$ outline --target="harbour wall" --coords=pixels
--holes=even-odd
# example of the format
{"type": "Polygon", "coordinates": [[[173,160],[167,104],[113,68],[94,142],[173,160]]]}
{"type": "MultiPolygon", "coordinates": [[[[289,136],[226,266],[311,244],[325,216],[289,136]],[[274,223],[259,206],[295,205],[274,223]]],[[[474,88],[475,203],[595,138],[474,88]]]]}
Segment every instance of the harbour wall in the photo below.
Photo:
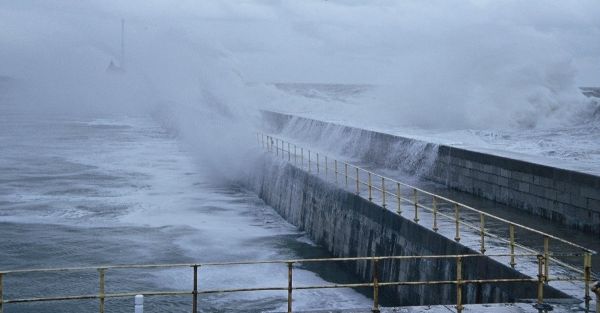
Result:
{"type": "MultiPolygon", "coordinates": [[[[288,221],[303,230],[315,242],[325,248],[335,257],[425,255],[477,254],[477,252],[375,204],[300,169],[266,155],[258,163],[250,174],[248,185],[269,205],[288,221]]],[[[379,281],[439,281],[456,279],[456,259],[381,260],[378,266],[379,281]]],[[[456,284],[439,284],[414,286],[382,287],[381,294],[393,305],[427,305],[456,303],[456,284]]],[[[463,303],[495,303],[512,302],[518,299],[531,299],[536,297],[536,282],[510,283],[467,284],[463,286],[463,303]]],[[[463,279],[522,278],[526,276],[486,256],[463,258],[463,279]]],[[[364,281],[372,281],[372,261],[349,261],[343,265],[364,281]]],[[[544,293],[546,298],[565,298],[565,294],[547,286],[544,293]]]]}
{"type": "Polygon", "coordinates": [[[496,155],[443,145],[434,144],[414,139],[274,112],[263,112],[265,126],[276,132],[283,132],[287,137],[294,136],[317,142],[325,138],[329,141],[335,141],[339,153],[349,154],[366,162],[395,169],[399,169],[445,185],[451,188],[501,203],[588,233],[600,234],[600,177],[588,174],[496,155]]]}

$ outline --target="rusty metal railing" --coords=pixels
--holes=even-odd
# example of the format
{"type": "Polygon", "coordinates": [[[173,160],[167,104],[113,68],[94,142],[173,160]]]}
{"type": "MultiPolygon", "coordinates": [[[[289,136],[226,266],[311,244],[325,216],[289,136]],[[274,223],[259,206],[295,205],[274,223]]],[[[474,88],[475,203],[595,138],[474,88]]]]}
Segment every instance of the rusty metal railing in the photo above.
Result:
{"type": "MultiPolygon", "coordinates": [[[[133,297],[137,295],[150,296],[190,296],[192,304],[191,312],[196,313],[202,305],[197,297],[202,294],[216,294],[261,291],[287,291],[287,312],[293,312],[293,291],[298,290],[371,287],[373,295],[373,312],[379,312],[379,288],[387,286],[430,285],[455,285],[457,290],[455,305],[457,312],[461,312],[464,306],[462,295],[462,289],[464,285],[490,283],[536,283],[537,305],[544,305],[544,284],[548,279],[584,281],[590,277],[546,277],[543,268],[546,261],[543,254],[515,254],[514,257],[531,258],[536,258],[538,267],[538,275],[534,278],[527,277],[521,278],[465,279],[463,273],[463,260],[470,258],[479,258],[487,256],[480,254],[465,254],[461,255],[388,256],[352,257],[340,258],[302,259],[250,261],[165,264],[133,265],[114,265],[83,267],[12,270],[0,270],[0,313],[6,305],[15,305],[21,303],[44,302],[55,301],[98,300],[98,312],[105,313],[105,299],[116,298],[133,297]],[[5,291],[2,282],[5,277],[16,274],[42,274],[42,273],[75,272],[98,271],[99,292],[94,294],[6,299],[2,296],[5,291]],[[267,286],[247,288],[205,289],[198,289],[201,284],[198,274],[199,270],[218,266],[251,265],[260,265],[263,264],[285,264],[287,268],[287,284],[279,286],[267,286]],[[172,269],[174,268],[190,268],[192,290],[167,290],[106,293],[106,287],[105,276],[107,271],[119,269],[172,269]],[[352,261],[372,261],[372,278],[369,282],[357,283],[310,285],[295,285],[293,278],[293,269],[296,264],[331,262],[349,262],[352,261]],[[385,260],[414,260],[416,259],[440,259],[453,260],[456,266],[454,279],[415,281],[379,281],[378,263],[385,260]]],[[[490,256],[507,256],[507,254],[487,255],[490,256]]]]}
{"type": "Polygon", "coordinates": [[[366,192],[365,198],[373,202],[375,193],[379,193],[382,207],[389,208],[395,204],[395,213],[403,215],[402,204],[410,204],[412,211],[412,222],[420,223],[422,211],[430,212],[432,218],[431,229],[437,232],[440,230],[440,216],[452,222],[454,241],[461,242],[461,232],[464,228],[469,229],[479,236],[479,251],[483,254],[487,252],[486,238],[493,238],[500,242],[504,242],[509,252],[509,265],[514,268],[516,264],[516,253],[514,249],[518,248],[528,253],[542,254],[548,262],[544,262],[544,280],[546,284],[550,281],[549,268],[551,263],[555,263],[579,274],[588,275],[589,279],[585,281],[585,299],[589,300],[589,285],[591,281],[591,259],[596,251],[567,240],[489,213],[448,198],[373,172],[352,164],[333,158],[270,135],[258,132],[257,137],[258,144],[267,151],[300,168],[313,172],[313,167],[316,167],[316,174],[340,185],[340,178],[344,182],[342,186],[361,196],[366,192]],[[551,251],[550,246],[551,240],[561,244],[571,249],[567,254],[582,259],[583,266],[579,268],[557,258],[558,254],[551,251]],[[517,242],[515,234],[518,230],[541,236],[543,248],[538,250],[517,242]],[[491,220],[506,225],[508,232],[508,239],[491,232],[485,226],[491,220]],[[479,216],[479,223],[475,224],[462,218],[465,212],[479,216]],[[442,205],[451,206],[451,213],[440,211],[442,205]],[[305,151],[308,159],[308,167],[304,167],[305,151]],[[314,161],[312,156],[316,156],[316,165],[313,165],[314,161]],[[321,167],[325,167],[325,171],[319,171],[321,167]],[[329,170],[332,164],[334,169],[329,170]]]}

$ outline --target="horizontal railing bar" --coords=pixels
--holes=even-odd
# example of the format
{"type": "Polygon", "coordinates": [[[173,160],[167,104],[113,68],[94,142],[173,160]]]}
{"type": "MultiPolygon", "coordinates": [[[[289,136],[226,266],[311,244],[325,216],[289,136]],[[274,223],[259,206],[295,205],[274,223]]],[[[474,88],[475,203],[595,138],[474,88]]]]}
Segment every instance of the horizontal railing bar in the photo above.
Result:
{"type": "MultiPolygon", "coordinates": [[[[597,254],[596,250],[589,249],[580,245],[553,235],[529,227],[521,224],[515,223],[492,214],[477,209],[467,205],[433,193],[409,184],[404,183],[367,170],[343,161],[337,161],[340,163],[367,173],[371,173],[372,176],[382,178],[391,182],[399,184],[402,186],[410,188],[427,195],[435,197],[438,199],[443,200],[451,204],[459,205],[460,207],[468,210],[505,223],[514,225],[515,227],[523,229],[552,239],[569,245],[593,254],[597,254]]],[[[359,180],[360,184],[369,184],[359,180]]],[[[278,139],[284,142],[288,142],[282,139],[278,139]]],[[[373,185],[371,185],[372,188],[377,188],[373,185]]],[[[382,189],[376,189],[380,191],[382,189]]]]}
{"type": "Polygon", "coordinates": [[[152,296],[166,296],[187,295],[191,295],[192,291],[150,291],[146,292],[135,292],[104,294],[102,297],[98,294],[89,295],[69,296],[46,297],[34,298],[7,299],[3,300],[3,304],[16,303],[39,302],[59,301],[78,300],[86,300],[104,298],[113,298],[132,297],[137,295],[152,296]]]}
{"type": "MultiPolygon", "coordinates": [[[[113,298],[132,297],[137,295],[150,296],[176,296],[191,295],[193,291],[145,291],[141,292],[109,293],[102,296],[97,294],[89,295],[66,296],[31,298],[7,299],[3,300],[3,304],[19,303],[61,301],[72,300],[87,300],[103,298],[113,298]]],[[[288,290],[288,287],[257,287],[253,288],[216,289],[212,290],[200,290],[196,292],[199,294],[231,293],[238,292],[267,291],[281,291],[288,290]]],[[[374,285],[371,281],[367,283],[333,284],[323,285],[295,286],[291,288],[294,290],[324,289],[341,288],[371,287],[374,285]]],[[[458,280],[439,280],[435,281],[404,281],[378,282],[378,286],[420,285],[451,284],[456,284],[458,280]]],[[[460,280],[460,284],[485,283],[522,282],[537,282],[538,280],[534,278],[498,278],[494,279],[460,280]]],[[[568,280],[563,278],[552,279],[555,280],[568,280]]]]}
{"type": "MultiPolygon", "coordinates": [[[[211,290],[203,290],[205,291],[200,290],[199,289],[198,294],[204,294],[225,293],[241,292],[258,291],[279,291],[288,290],[288,289],[287,285],[286,287],[267,287],[245,288],[229,289],[211,290]]],[[[296,288],[291,288],[294,289],[296,288]]]]}
{"type": "Polygon", "coordinates": [[[3,304],[18,303],[37,302],[48,301],[52,301],[75,300],[82,300],[95,299],[99,298],[99,295],[95,294],[96,295],[91,295],[69,296],[54,297],[32,298],[9,299],[4,299],[2,302],[3,304]]]}
{"type": "Polygon", "coordinates": [[[339,284],[332,284],[320,286],[298,286],[292,288],[298,290],[320,289],[324,289],[345,288],[351,288],[368,287],[372,287],[374,283],[371,282],[367,283],[361,283],[339,284]]]}
{"type": "MultiPolygon", "coordinates": [[[[536,282],[539,280],[536,278],[499,278],[495,279],[484,279],[464,280],[460,280],[461,285],[462,284],[488,283],[518,282],[536,282]]],[[[395,282],[383,282],[377,283],[381,286],[406,285],[420,285],[443,284],[455,284],[459,281],[455,280],[443,280],[439,281],[427,281],[423,282],[419,281],[395,282]]]]}
{"type": "MultiPolygon", "coordinates": [[[[456,284],[458,280],[442,280],[440,281],[402,281],[382,282],[378,282],[378,286],[387,286],[410,285],[423,285],[446,284],[456,284]]],[[[484,283],[491,283],[514,282],[536,282],[539,280],[536,278],[507,278],[505,279],[499,278],[497,279],[491,279],[469,280],[460,280],[461,284],[484,283]]],[[[371,282],[367,283],[341,284],[320,285],[308,286],[299,286],[292,288],[301,290],[304,289],[313,289],[336,288],[345,288],[368,287],[372,287],[374,284],[371,282]]]]}
{"type": "Polygon", "coordinates": [[[0,274],[13,274],[22,273],[45,272],[51,272],[74,271],[84,271],[88,270],[109,269],[121,269],[136,268],[140,269],[147,268],[167,268],[190,267],[201,264],[175,263],[173,264],[131,264],[115,265],[95,266],[77,267],[55,268],[26,269],[10,270],[0,270],[0,274]]]}
{"type": "Polygon", "coordinates": [[[555,277],[549,276],[548,279],[548,281],[585,281],[585,277],[555,277]]]}
{"type": "Polygon", "coordinates": [[[335,258],[322,258],[300,259],[276,260],[245,261],[223,262],[191,263],[163,264],[145,264],[139,265],[133,264],[113,265],[109,265],[93,267],[88,267],[56,268],[12,270],[0,271],[0,274],[10,274],[25,273],[46,272],[79,271],[105,269],[134,269],[157,268],[167,268],[188,267],[199,266],[197,267],[214,266],[243,265],[264,264],[300,263],[319,262],[357,261],[366,260],[380,260],[425,259],[447,259],[477,257],[489,257],[493,256],[498,257],[514,255],[516,257],[530,257],[539,255],[539,253],[526,253],[512,254],[503,253],[499,254],[488,254],[484,255],[480,254],[437,255],[419,255],[397,256],[375,256],[357,257],[335,258]]]}

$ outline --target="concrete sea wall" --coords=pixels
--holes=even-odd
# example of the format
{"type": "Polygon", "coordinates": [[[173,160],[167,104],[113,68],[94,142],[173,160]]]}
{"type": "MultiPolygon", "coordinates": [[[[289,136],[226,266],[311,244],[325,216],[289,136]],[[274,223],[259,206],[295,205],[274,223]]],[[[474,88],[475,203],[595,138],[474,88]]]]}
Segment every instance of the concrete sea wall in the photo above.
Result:
{"type": "Polygon", "coordinates": [[[355,157],[375,164],[392,168],[399,168],[458,190],[499,202],[589,233],[600,234],[600,177],[588,174],[480,152],[442,145],[437,145],[410,138],[403,137],[273,112],[263,112],[267,126],[277,133],[281,131],[311,140],[318,140],[323,137],[338,138],[344,152],[352,151],[355,157]]]}
{"type": "MultiPolygon", "coordinates": [[[[255,168],[248,184],[268,204],[276,209],[284,218],[304,231],[318,244],[328,249],[331,254],[336,257],[407,255],[475,254],[476,252],[377,205],[293,166],[283,163],[266,155],[255,168]]],[[[419,259],[398,261],[381,261],[378,268],[380,281],[452,280],[456,279],[456,262],[452,259],[419,259]]],[[[382,294],[394,305],[456,304],[456,286],[446,284],[391,287],[382,288],[382,294]]],[[[463,287],[463,303],[511,302],[523,298],[536,298],[536,283],[498,283],[494,284],[470,284],[463,287]]],[[[524,275],[488,257],[464,258],[463,265],[463,279],[520,278],[524,275]]],[[[344,265],[364,281],[372,280],[372,263],[366,261],[348,262],[344,265]]],[[[549,298],[558,298],[567,296],[547,286],[544,295],[549,298]]]]}

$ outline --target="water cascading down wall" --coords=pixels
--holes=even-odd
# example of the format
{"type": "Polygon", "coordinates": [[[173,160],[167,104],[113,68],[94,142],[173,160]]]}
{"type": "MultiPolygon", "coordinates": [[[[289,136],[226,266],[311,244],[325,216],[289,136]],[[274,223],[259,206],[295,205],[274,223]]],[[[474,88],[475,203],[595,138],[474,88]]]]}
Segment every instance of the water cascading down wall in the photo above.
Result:
{"type": "MultiPolygon", "coordinates": [[[[392,212],[305,171],[265,154],[253,169],[248,182],[249,187],[257,192],[265,202],[276,209],[281,216],[304,231],[318,244],[327,248],[333,257],[476,254],[476,252],[392,212]]],[[[380,261],[378,269],[380,281],[415,281],[454,280],[456,276],[456,262],[452,259],[416,259],[397,261],[380,261]]],[[[403,305],[456,304],[456,286],[452,284],[386,287],[381,289],[381,293],[390,305],[403,305]]],[[[471,284],[463,286],[463,303],[487,303],[512,302],[518,299],[530,299],[536,296],[536,283],[501,283],[471,284]]],[[[488,257],[463,259],[463,279],[521,278],[526,276],[488,257]]],[[[349,261],[343,265],[365,282],[372,280],[372,261],[349,261]]],[[[545,287],[546,298],[561,298],[567,296],[550,287],[545,287]]]]}
{"type": "Polygon", "coordinates": [[[280,113],[263,111],[264,128],[277,132],[289,133],[316,142],[324,138],[340,142],[339,148],[343,154],[349,154],[368,163],[393,169],[397,168],[447,186],[454,189],[498,202],[588,233],[600,234],[600,177],[585,173],[459,148],[443,145],[438,145],[414,139],[300,117],[280,113]]]}

